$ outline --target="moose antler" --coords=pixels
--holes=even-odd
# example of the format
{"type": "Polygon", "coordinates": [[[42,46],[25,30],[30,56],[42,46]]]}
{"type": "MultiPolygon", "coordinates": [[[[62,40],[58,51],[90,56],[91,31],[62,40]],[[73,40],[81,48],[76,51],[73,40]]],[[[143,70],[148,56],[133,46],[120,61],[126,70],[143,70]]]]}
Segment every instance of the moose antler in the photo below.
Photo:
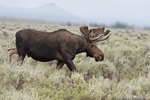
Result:
{"type": "Polygon", "coordinates": [[[80,31],[82,36],[89,40],[89,33],[90,33],[88,29],[88,26],[82,26],[84,27],[80,27],[80,31]]]}
{"type": "Polygon", "coordinates": [[[110,33],[109,34],[110,30],[106,30],[108,31],[104,32],[104,35],[96,40],[96,42],[106,40],[108,37],[109,39],[110,33]]]}
{"type": "Polygon", "coordinates": [[[93,41],[94,41],[104,36],[105,35],[100,33],[104,33],[103,32],[105,28],[98,28],[96,29],[91,29],[92,31],[89,35],[90,40],[93,41]]]}
{"type": "Polygon", "coordinates": [[[82,36],[83,36],[87,39],[91,41],[96,41],[96,42],[105,40],[110,36],[109,32],[111,31],[109,30],[108,30],[105,32],[104,33],[105,28],[101,28],[93,29],[88,30],[88,27],[86,26],[82,27],[80,27],[80,29],[82,36]]]}

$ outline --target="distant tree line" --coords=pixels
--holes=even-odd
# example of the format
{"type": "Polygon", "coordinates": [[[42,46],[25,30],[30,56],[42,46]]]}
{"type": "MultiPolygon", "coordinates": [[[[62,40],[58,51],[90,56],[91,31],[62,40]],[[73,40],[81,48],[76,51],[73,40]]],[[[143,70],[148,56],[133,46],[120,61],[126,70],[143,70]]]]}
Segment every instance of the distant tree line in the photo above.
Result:
{"type": "MultiPolygon", "coordinates": [[[[130,26],[124,23],[118,22],[116,22],[116,23],[109,26],[107,27],[114,28],[125,29],[129,28],[127,29],[132,29],[133,27],[134,26],[130,26]]],[[[93,27],[106,27],[108,25],[103,24],[91,23],[90,26],[93,27]]]]}
{"type": "Polygon", "coordinates": [[[150,30],[150,27],[147,27],[147,26],[142,29],[146,30],[150,30]]]}
{"type": "MultiPolygon", "coordinates": [[[[140,27],[129,25],[125,23],[119,22],[117,22],[111,25],[102,24],[94,23],[90,23],[89,26],[92,27],[106,27],[110,28],[123,29],[137,29],[150,30],[150,27],[146,26],[148,27],[140,27]]],[[[68,26],[80,26],[83,25],[81,26],[86,25],[88,24],[76,24],[69,22],[65,24],[68,26]]]]}
{"type": "Polygon", "coordinates": [[[138,28],[145,30],[150,30],[150,26],[142,27],[133,26],[125,24],[126,23],[117,22],[116,23],[109,26],[104,24],[91,23],[90,26],[93,27],[106,27],[120,29],[140,29],[138,28]]]}
{"type": "Polygon", "coordinates": [[[114,28],[125,29],[127,28],[130,29],[134,28],[132,27],[134,26],[130,26],[124,23],[118,22],[117,22],[110,27],[114,28]]]}

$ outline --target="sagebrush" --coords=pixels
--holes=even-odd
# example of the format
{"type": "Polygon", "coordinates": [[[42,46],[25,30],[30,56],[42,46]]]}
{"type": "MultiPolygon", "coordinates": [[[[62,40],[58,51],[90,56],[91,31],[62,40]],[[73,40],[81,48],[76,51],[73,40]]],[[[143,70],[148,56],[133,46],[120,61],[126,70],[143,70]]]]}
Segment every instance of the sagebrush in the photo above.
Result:
{"type": "Polygon", "coordinates": [[[76,34],[79,34],[79,27],[69,27],[56,25],[44,24],[30,24],[0,23],[0,100],[114,100],[124,97],[124,99],[130,97],[135,97],[137,100],[141,97],[146,100],[150,100],[150,37],[150,31],[134,30],[129,30],[111,29],[111,35],[109,39],[105,41],[101,42],[97,44],[99,48],[104,52],[105,57],[104,61],[100,62],[95,62],[95,60],[91,58],[86,57],[84,53],[76,56],[74,62],[78,69],[80,73],[72,73],[65,65],[60,72],[56,70],[56,61],[44,63],[35,61],[31,58],[26,57],[23,66],[17,66],[16,61],[17,55],[13,55],[13,64],[11,65],[8,64],[8,60],[7,49],[15,46],[15,33],[20,30],[29,28],[38,30],[43,31],[48,31],[50,32],[59,29],[64,28],[76,34]]]}

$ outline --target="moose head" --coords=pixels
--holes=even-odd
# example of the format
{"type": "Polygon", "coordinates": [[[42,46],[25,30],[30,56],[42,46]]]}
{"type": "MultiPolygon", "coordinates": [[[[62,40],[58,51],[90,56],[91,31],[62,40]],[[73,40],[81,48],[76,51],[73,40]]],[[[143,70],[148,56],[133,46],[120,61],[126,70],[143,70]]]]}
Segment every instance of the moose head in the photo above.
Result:
{"type": "Polygon", "coordinates": [[[86,39],[87,43],[87,48],[88,48],[86,52],[87,52],[87,56],[94,57],[96,61],[100,61],[104,60],[104,55],[102,51],[97,47],[96,42],[103,41],[107,39],[110,35],[110,30],[108,30],[105,32],[104,33],[105,28],[100,28],[90,29],[89,30],[87,26],[83,26],[85,27],[80,27],[80,31],[82,36],[86,39]]]}

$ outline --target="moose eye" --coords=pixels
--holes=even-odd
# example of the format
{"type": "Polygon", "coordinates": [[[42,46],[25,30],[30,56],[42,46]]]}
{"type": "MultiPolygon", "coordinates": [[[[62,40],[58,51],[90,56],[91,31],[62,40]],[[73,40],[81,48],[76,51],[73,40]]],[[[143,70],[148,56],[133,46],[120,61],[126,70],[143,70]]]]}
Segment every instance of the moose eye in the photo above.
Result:
{"type": "Polygon", "coordinates": [[[95,45],[91,45],[91,48],[95,47],[93,46],[95,45]]]}

